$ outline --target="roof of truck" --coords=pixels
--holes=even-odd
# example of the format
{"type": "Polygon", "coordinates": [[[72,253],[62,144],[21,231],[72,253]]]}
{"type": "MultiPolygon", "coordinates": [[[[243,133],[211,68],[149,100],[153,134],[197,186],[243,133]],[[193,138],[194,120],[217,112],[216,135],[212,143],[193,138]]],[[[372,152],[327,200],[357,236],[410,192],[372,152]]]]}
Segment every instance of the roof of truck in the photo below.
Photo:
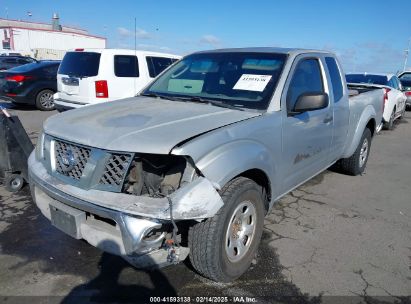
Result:
{"type": "Polygon", "coordinates": [[[247,48],[232,48],[220,49],[201,51],[195,53],[211,53],[209,52],[217,53],[232,52],[239,53],[244,52],[267,53],[276,53],[289,54],[312,53],[325,53],[329,54],[333,52],[321,50],[306,49],[298,48],[291,48],[269,47],[249,47],[247,48]]]}
{"type": "Polygon", "coordinates": [[[126,55],[139,54],[147,56],[165,56],[173,58],[179,59],[183,56],[178,55],[160,52],[149,51],[143,50],[121,49],[101,48],[77,48],[75,49],[69,50],[69,52],[87,52],[110,53],[116,55],[126,55]]]}

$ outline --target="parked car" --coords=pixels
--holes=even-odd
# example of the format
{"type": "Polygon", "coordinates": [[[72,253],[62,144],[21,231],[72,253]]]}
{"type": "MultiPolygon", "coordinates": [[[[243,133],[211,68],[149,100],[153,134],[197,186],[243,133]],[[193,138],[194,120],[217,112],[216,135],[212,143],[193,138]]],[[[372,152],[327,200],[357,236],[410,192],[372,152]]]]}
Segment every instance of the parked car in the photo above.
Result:
{"type": "Polygon", "coordinates": [[[32,58],[23,56],[0,56],[0,71],[3,70],[8,70],[8,69],[27,64],[35,62],[36,60],[32,58]]]}
{"type": "Polygon", "coordinates": [[[34,105],[39,109],[45,111],[49,111],[54,109],[54,105],[53,96],[57,89],[57,72],[60,62],[61,61],[37,61],[35,62],[13,68],[6,71],[0,72],[0,94],[4,96],[14,104],[23,104],[34,105]]]}
{"type": "Polygon", "coordinates": [[[402,89],[407,98],[406,103],[406,108],[411,108],[411,71],[407,71],[399,74],[398,76],[402,86],[402,89]]]}
{"type": "Polygon", "coordinates": [[[384,89],[385,93],[385,98],[383,118],[383,125],[384,129],[392,130],[393,128],[394,121],[403,117],[405,110],[405,106],[406,96],[402,91],[402,87],[400,82],[397,76],[393,74],[380,74],[358,73],[353,74],[347,74],[346,77],[348,83],[355,84],[359,84],[363,85],[370,84],[374,86],[377,85],[384,89]]]}
{"type": "Polygon", "coordinates": [[[105,102],[134,96],[150,82],[154,78],[174,62],[178,60],[180,56],[175,55],[151,52],[119,49],[77,49],[74,51],[67,52],[63,59],[58,72],[58,91],[54,97],[57,110],[62,111],[87,105],[105,102]]]}
{"type": "Polygon", "coordinates": [[[0,50],[0,56],[23,56],[21,52],[17,50],[1,49],[0,50]]]}
{"type": "Polygon", "coordinates": [[[185,57],[154,80],[139,96],[117,101],[115,107],[107,103],[55,115],[47,120],[35,150],[28,160],[31,192],[39,209],[57,228],[78,239],[84,239],[101,249],[121,256],[134,265],[145,266],[172,264],[184,260],[189,254],[192,265],[199,273],[215,281],[231,281],[246,271],[255,255],[262,234],[264,217],[278,199],[336,162],[346,172],[356,176],[364,171],[370,151],[371,141],[382,116],[383,90],[352,86],[350,92],[356,96],[350,97],[341,68],[334,54],[322,51],[273,48],[248,48],[199,52],[185,57]]]}

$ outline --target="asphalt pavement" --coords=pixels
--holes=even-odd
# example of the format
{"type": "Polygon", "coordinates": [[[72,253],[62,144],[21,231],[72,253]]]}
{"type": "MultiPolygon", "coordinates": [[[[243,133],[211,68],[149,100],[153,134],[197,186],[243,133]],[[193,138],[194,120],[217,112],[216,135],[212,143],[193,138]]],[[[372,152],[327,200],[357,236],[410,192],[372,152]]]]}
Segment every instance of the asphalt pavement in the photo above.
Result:
{"type": "MultiPolygon", "coordinates": [[[[263,238],[257,258],[248,272],[235,282],[228,284],[214,283],[197,275],[188,262],[154,271],[136,270],[120,258],[100,251],[84,242],[73,239],[56,229],[44,218],[33,204],[27,187],[17,194],[10,194],[0,185],[0,303],[39,302],[43,303],[132,302],[172,302],[188,300],[193,303],[224,302],[224,298],[204,298],[209,297],[229,297],[228,301],[240,300],[271,303],[410,303],[411,287],[411,112],[407,112],[406,117],[397,123],[394,131],[383,131],[374,138],[366,171],[362,176],[353,177],[327,170],[280,200],[266,218],[263,238]],[[149,297],[170,297],[158,299],[149,297]]],[[[41,112],[32,108],[14,109],[10,104],[0,101],[0,105],[10,108],[11,113],[18,115],[31,139],[35,142],[44,120],[56,112],[41,112]]]]}

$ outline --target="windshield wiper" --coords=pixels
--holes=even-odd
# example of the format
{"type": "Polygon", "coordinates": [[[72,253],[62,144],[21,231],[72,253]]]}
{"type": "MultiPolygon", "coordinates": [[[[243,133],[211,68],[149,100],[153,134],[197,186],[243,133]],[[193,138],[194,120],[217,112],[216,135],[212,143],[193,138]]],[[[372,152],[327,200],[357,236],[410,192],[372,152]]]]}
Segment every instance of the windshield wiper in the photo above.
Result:
{"type": "Polygon", "coordinates": [[[198,96],[194,96],[190,97],[175,97],[182,100],[187,101],[202,103],[209,104],[215,106],[231,109],[237,110],[244,111],[244,109],[238,107],[219,101],[211,99],[205,99],[198,96]]]}
{"type": "Polygon", "coordinates": [[[159,98],[168,100],[177,101],[178,99],[171,97],[163,95],[161,95],[153,93],[142,93],[144,94],[139,94],[135,96],[143,96],[148,97],[159,98]]]}

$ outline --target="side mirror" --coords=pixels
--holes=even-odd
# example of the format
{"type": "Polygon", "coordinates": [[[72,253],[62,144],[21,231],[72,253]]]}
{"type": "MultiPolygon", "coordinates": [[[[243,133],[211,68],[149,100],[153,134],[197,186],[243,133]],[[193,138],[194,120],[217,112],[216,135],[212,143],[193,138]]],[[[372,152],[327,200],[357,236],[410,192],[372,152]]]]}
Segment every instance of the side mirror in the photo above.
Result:
{"type": "Polygon", "coordinates": [[[329,101],[328,94],[324,93],[312,92],[308,92],[310,93],[305,93],[299,96],[297,100],[294,108],[290,114],[294,115],[308,111],[310,111],[322,109],[327,107],[329,103],[329,101]]]}

